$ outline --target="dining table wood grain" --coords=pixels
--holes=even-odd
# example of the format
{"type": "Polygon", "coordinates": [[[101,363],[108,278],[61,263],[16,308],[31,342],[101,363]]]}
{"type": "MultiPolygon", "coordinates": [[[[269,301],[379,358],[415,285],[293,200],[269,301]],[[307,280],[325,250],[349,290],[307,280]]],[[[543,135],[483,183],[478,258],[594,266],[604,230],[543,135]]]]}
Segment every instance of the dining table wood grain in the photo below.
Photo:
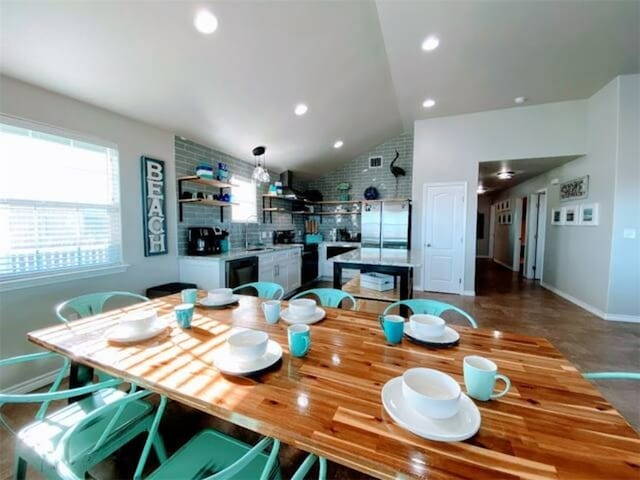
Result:
{"type": "Polygon", "coordinates": [[[31,332],[27,336],[34,344],[69,357],[74,361],[105,372],[222,419],[379,478],[426,478],[621,479],[640,478],[640,436],[602,395],[548,340],[508,332],[453,326],[460,334],[459,346],[446,349],[427,348],[405,340],[398,346],[387,345],[375,313],[326,308],[326,319],[311,326],[311,349],[305,358],[295,358],[289,354],[286,323],[267,324],[261,310],[262,299],[242,295],[237,306],[220,310],[196,307],[191,329],[178,328],[174,320],[173,307],[181,302],[180,295],[172,295],[124,308],[31,332]],[[381,390],[385,383],[413,366],[441,369],[463,385],[462,358],[472,354],[487,356],[497,364],[500,372],[510,377],[512,386],[507,395],[497,400],[476,403],[483,419],[478,433],[466,441],[449,443],[426,440],[411,433],[395,423],[382,407],[381,390]],[[268,370],[252,377],[227,376],[214,368],[212,359],[236,326],[263,330],[284,349],[282,360],[268,370]],[[132,344],[112,344],[104,335],[128,311],[153,308],[167,321],[167,329],[155,338],[132,344]]]}

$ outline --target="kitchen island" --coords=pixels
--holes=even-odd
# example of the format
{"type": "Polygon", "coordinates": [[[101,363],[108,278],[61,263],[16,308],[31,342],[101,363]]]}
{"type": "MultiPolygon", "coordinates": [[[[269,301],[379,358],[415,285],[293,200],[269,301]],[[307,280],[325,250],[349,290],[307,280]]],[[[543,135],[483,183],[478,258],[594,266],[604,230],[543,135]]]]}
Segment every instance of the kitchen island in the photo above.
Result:
{"type": "Polygon", "coordinates": [[[410,250],[396,249],[366,248],[360,248],[337,256],[333,258],[333,288],[342,289],[343,283],[343,269],[358,270],[362,273],[374,272],[391,275],[400,279],[399,290],[399,300],[413,298],[413,270],[420,266],[419,255],[415,252],[410,250]]]}

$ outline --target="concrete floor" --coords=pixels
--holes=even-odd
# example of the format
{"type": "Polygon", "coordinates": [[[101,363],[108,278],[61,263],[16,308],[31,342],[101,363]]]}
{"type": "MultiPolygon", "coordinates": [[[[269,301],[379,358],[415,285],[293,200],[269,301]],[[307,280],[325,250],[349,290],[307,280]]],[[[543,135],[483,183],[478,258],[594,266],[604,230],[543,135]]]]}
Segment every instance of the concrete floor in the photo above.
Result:
{"type": "MultiPolygon", "coordinates": [[[[546,337],[570,360],[582,371],[624,370],[640,372],[640,324],[605,321],[568,302],[543,288],[536,282],[525,280],[507,269],[487,260],[479,260],[477,267],[477,291],[475,297],[416,293],[416,298],[433,298],[457,305],[471,314],[478,322],[480,327],[546,337]]],[[[163,420],[162,429],[169,453],[173,452],[197,431],[208,426],[215,428],[252,443],[258,438],[254,434],[171,401],[163,420]]],[[[619,410],[636,430],[640,430],[640,382],[604,381],[597,384],[607,399],[619,410]]],[[[104,462],[90,473],[97,478],[130,478],[134,470],[141,443],[135,442],[119,453],[117,457],[104,462]]],[[[11,478],[13,437],[0,429],[0,479],[11,478]]],[[[2,411],[15,430],[32,419],[36,409],[29,406],[5,406],[2,411]]],[[[284,478],[288,478],[304,457],[304,453],[283,445],[280,456],[284,478]]],[[[331,479],[357,479],[370,477],[331,463],[328,474],[331,479]]],[[[379,312],[386,304],[362,301],[360,309],[379,312]]],[[[40,478],[30,468],[27,478],[40,478]]],[[[152,454],[149,468],[153,470],[155,461],[152,454]]],[[[331,286],[320,281],[318,286],[331,286]]]]}

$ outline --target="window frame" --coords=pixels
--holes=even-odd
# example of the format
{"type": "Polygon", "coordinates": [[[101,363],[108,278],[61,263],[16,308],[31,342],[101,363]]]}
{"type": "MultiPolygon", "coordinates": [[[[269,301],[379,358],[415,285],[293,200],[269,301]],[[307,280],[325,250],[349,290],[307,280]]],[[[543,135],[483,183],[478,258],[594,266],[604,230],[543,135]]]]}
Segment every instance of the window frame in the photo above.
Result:
{"type": "MultiPolygon", "coordinates": [[[[258,184],[250,179],[237,174],[233,174],[229,182],[233,184],[239,180],[253,186],[255,190],[254,200],[255,208],[255,214],[249,216],[246,218],[251,218],[253,215],[255,218],[247,222],[246,220],[234,219],[233,212],[233,208],[244,205],[247,203],[239,202],[238,201],[239,205],[231,205],[231,209],[230,222],[233,224],[247,224],[245,223],[255,224],[259,223],[258,218],[258,204],[259,188],[258,184]]],[[[233,186],[231,189],[232,196],[233,194],[233,186]]]]}
{"type": "Polygon", "coordinates": [[[0,123],[62,137],[76,141],[83,142],[115,150],[118,155],[117,161],[118,173],[116,181],[118,185],[118,203],[119,231],[115,233],[118,240],[120,255],[120,261],[115,264],[91,266],[81,266],[66,270],[45,272],[41,271],[8,279],[0,279],[0,292],[50,284],[118,273],[126,271],[130,265],[125,262],[123,239],[123,217],[121,179],[121,169],[120,152],[116,143],[91,135],[64,128],[54,126],[44,123],[12,116],[4,113],[0,113],[0,123]]]}

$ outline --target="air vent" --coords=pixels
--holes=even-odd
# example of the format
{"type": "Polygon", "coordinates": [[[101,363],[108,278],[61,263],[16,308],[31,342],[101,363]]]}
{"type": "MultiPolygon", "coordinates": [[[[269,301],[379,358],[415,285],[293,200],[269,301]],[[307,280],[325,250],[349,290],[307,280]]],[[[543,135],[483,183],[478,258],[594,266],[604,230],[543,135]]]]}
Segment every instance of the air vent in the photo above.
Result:
{"type": "Polygon", "coordinates": [[[374,157],[369,157],[369,168],[381,168],[383,163],[383,157],[381,156],[372,156],[374,157]]]}

